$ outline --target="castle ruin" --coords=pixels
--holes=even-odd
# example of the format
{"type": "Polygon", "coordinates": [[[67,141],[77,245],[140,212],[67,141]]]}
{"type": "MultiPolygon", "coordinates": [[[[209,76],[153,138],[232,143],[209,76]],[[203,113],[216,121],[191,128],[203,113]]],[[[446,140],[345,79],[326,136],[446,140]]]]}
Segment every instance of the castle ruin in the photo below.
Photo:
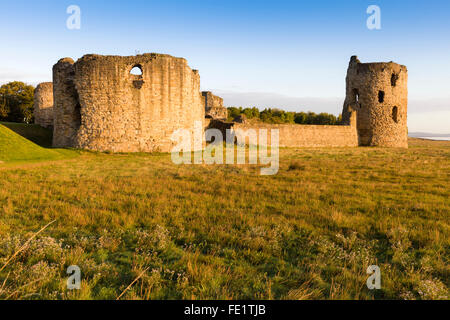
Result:
{"type": "Polygon", "coordinates": [[[352,56],[349,64],[346,81],[346,96],[343,109],[343,125],[312,125],[252,123],[236,120],[231,123],[222,122],[215,120],[211,122],[210,127],[220,128],[224,136],[226,129],[240,130],[244,132],[249,129],[266,130],[279,129],[279,147],[349,147],[353,146],[408,147],[407,134],[407,67],[391,62],[387,63],[361,63],[356,56],[352,56]]]}
{"type": "MultiPolygon", "coordinates": [[[[351,147],[362,146],[407,147],[407,67],[393,63],[361,63],[355,55],[350,60],[346,81],[346,96],[343,108],[343,125],[315,125],[226,122],[227,110],[223,105],[223,99],[208,91],[200,92],[200,77],[198,71],[190,68],[185,59],[153,53],[127,57],[117,56],[85,55],[76,62],[69,58],[60,59],[53,67],[53,94],[51,94],[51,83],[40,84],[35,92],[35,105],[36,123],[48,127],[53,124],[53,147],[70,147],[100,151],[125,152],[169,152],[176,143],[170,138],[177,129],[188,129],[192,137],[198,137],[194,130],[203,130],[207,127],[219,129],[224,133],[226,129],[257,130],[267,130],[278,129],[280,147],[351,147]],[[195,123],[201,123],[200,128],[196,127],[195,123]]],[[[202,146],[204,141],[192,141],[191,145],[202,146]]]]}
{"type": "Polygon", "coordinates": [[[408,147],[407,134],[407,82],[408,76],[406,67],[392,62],[386,63],[361,63],[356,56],[353,56],[350,61],[347,74],[346,83],[346,97],[342,113],[343,121],[348,123],[351,110],[357,110],[357,127],[359,139],[359,145],[366,146],[403,147],[408,147]]]}

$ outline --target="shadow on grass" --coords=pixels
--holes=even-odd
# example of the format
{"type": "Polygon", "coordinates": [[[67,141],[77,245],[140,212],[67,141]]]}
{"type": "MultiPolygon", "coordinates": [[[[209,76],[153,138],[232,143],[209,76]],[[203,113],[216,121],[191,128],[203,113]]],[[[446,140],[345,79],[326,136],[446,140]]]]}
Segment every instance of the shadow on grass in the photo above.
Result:
{"type": "Polygon", "coordinates": [[[1,124],[23,137],[42,147],[47,148],[52,148],[52,139],[53,133],[51,129],[44,128],[38,125],[34,124],[15,123],[7,122],[0,122],[1,124]]]}

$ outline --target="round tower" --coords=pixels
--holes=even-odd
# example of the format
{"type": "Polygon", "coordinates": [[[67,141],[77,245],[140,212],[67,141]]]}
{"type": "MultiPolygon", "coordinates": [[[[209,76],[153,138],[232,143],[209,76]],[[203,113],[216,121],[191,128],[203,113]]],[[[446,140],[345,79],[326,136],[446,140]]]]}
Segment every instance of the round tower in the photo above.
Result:
{"type": "Polygon", "coordinates": [[[203,127],[205,116],[205,108],[200,91],[200,76],[197,70],[191,69],[185,59],[162,54],[150,53],[134,56],[118,56],[86,55],[74,62],[71,58],[61,59],[53,68],[53,77],[55,110],[54,147],[70,147],[100,151],[127,152],[170,152],[178,143],[172,139],[173,134],[180,129],[188,130],[193,138],[191,142],[196,151],[202,148],[203,127]],[[195,134],[200,130],[200,134],[195,134]]]}
{"type": "Polygon", "coordinates": [[[357,126],[360,146],[408,147],[407,134],[407,67],[392,62],[386,63],[361,63],[356,56],[352,56],[350,62],[347,73],[346,84],[346,97],[343,110],[343,120],[348,123],[351,109],[357,110],[357,126]]]}
{"type": "Polygon", "coordinates": [[[45,82],[37,85],[37,86],[34,92],[34,111],[35,123],[43,127],[49,128],[53,128],[53,86],[52,82],[45,82]]]}

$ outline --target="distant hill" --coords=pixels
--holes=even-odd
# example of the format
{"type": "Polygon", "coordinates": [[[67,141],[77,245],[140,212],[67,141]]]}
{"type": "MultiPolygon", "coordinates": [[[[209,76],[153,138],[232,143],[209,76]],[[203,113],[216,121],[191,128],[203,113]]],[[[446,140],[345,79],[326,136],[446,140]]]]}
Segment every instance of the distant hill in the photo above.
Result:
{"type": "MultiPolygon", "coordinates": [[[[74,151],[57,149],[47,149],[38,145],[15,132],[4,125],[0,123],[0,162],[22,161],[37,160],[55,160],[65,158],[74,151]]],[[[37,132],[35,137],[39,140],[45,138],[41,137],[43,133],[40,129],[46,130],[42,128],[36,128],[36,126],[23,124],[14,124],[13,127],[23,133],[32,136],[33,136],[33,131],[37,132]]],[[[49,143],[44,141],[46,145],[49,143]]]]}

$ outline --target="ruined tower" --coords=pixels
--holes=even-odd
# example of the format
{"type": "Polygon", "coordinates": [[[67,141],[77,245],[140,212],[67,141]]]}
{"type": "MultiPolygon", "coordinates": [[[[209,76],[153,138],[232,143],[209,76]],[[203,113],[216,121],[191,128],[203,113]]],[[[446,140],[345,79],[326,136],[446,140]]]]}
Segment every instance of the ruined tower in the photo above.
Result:
{"type": "Polygon", "coordinates": [[[53,86],[52,82],[45,82],[37,85],[34,94],[34,113],[35,123],[43,127],[48,128],[53,128],[53,117],[54,119],[53,110],[53,86]]]}
{"type": "Polygon", "coordinates": [[[134,56],[115,56],[85,55],[76,62],[69,58],[62,59],[53,67],[55,112],[54,147],[72,147],[100,151],[127,152],[151,152],[155,151],[168,152],[178,143],[171,140],[172,134],[179,129],[188,129],[193,137],[199,121],[199,128],[203,128],[205,109],[200,90],[200,77],[198,71],[190,68],[185,59],[168,55],[152,53],[134,56]]]}
{"type": "Polygon", "coordinates": [[[352,56],[350,62],[347,73],[346,84],[346,97],[343,109],[343,121],[348,123],[351,109],[357,110],[357,126],[360,145],[367,146],[402,147],[408,147],[407,136],[407,67],[392,62],[386,63],[361,63],[356,56],[352,56]]]}
{"type": "Polygon", "coordinates": [[[205,114],[207,118],[218,119],[226,120],[228,116],[228,114],[227,110],[223,105],[223,99],[220,97],[213,94],[209,91],[204,91],[203,90],[202,95],[204,99],[205,107],[205,114]]]}

